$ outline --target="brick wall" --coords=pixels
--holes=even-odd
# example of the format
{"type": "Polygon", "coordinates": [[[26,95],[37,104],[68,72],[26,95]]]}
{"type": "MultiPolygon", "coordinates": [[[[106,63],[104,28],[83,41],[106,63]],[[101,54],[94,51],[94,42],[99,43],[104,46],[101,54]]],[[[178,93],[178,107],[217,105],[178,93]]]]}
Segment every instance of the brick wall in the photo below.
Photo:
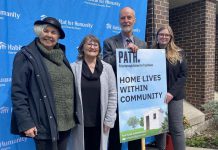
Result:
{"type": "Polygon", "coordinates": [[[148,5],[147,18],[146,39],[148,47],[151,47],[153,40],[154,42],[155,34],[157,30],[160,26],[165,24],[169,24],[169,0],[148,0],[148,5]]]}
{"type": "Polygon", "coordinates": [[[215,91],[218,91],[218,14],[216,17],[216,44],[215,49],[216,47],[215,52],[215,91]]]}
{"type": "Polygon", "coordinates": [[[187,95],[186,99],[198,108],[207,101],[214,99],[214,74],[215,64],[214,66],[215,60],[215,26],[216,0],[199,0],[199,1],[180,7],[170,10],[169,16],[170,20],[170,24],[173,28],[176,40],[177,45],[183,48],[186,52],[188,63],[188,78],[186,87],[186,91],[187,95]]]}

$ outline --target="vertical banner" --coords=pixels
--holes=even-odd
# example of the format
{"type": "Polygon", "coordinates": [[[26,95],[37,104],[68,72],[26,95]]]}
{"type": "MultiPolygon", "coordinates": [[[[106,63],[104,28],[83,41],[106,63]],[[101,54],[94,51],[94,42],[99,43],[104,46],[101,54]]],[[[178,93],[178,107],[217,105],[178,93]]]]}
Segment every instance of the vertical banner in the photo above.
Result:
{"type": "Polygon", "coordinates": [[[140,139],[145,137],[159,134],[167,131],[168,129],[167,104],[164,103],[165,97],[167,92],[166,71],[166,66],[165,49],[141,49],[136,52],[138,53],[133,53],[127,49],[116,49],[117,69],[118,96],[120,131],[120,141],[122,142],[131,141],[136,139],[140,139]]]}
{"type": "Polygon", "coordinates": [[[146,20],[147,10],[147,0],[136,0],[132,1],[122,0],[1,0],[0,3],[0,73],[0,123],[0,150],[7,150],[11,149],[16,150],[25,150],[34,149],[34,144],[32,139],[16,136],[10,134],[10,127],[11,109],[12,111],[10,94],[12,65],[15,54],[20,50],[22,46],[26,45],[32,41],[35,37],[33,30],[33,25],[36,20],[42,19],[48,16],[54,17],[59,20],[66,35],[65,39],[58,41],[66,46],[66,54],[70,62],[75,61],[78,53],[77,48],[85,35],[89,34],[93,34],[99,38],[102,44],[103,40],[120,32],[119,21],[119,11],[122,7],[129,6],[133,8],[136,12],[137,21],[134,27],[134,34],[143,40],[145,39],[146,20]]]}

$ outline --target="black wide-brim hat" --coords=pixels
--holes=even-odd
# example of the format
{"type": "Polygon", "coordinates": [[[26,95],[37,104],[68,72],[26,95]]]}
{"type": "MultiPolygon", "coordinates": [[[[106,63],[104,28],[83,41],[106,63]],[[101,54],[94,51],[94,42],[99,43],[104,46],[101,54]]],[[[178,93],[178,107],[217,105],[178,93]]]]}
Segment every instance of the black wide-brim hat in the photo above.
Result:
{"type": "Polygon", "coordinates": [[[40,25],[47,24],[52,26],[56,28],[56,30],[57,28],[60,34],[60,39],[64,39],[65,38],[65,34],[62,28],[61,29],[61,25],[60,22],[56,19],[52,17],[47,17],[42,20],[39,20],[34,23],[34,25],[40,25]]]}

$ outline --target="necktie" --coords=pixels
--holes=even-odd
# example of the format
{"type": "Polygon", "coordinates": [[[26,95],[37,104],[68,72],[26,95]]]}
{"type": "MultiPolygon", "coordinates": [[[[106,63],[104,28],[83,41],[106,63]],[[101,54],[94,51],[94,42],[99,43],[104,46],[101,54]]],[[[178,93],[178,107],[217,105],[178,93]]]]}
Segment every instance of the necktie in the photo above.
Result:
{"type": "Polygon", "coordinates": [[[128,44],[132,42],[132,40],[131,39],[126,39],[127,45],[130,45],[128,44]]]}

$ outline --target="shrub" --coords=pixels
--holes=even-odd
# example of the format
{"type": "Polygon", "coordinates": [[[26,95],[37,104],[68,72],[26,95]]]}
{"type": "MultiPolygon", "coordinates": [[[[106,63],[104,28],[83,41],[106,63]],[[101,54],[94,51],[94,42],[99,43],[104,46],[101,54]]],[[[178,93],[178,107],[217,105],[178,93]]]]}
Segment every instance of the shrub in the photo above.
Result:
{"type": "Polygon", "coordinates": [[[193,137],[186,140],[186,144],[189,146],[194,147],[208,147],[206,146],[208,142],[208,138],[207,138],[203,136],[196,136],[198,137],[193,137]]]}
{"type": "Polygon", "coordinates": [[[218,125],[218,101],[209,101],[209,102],[201,106],[205,109],[205,112],[209,113],[211,116],[213,120],[214,118],[215,124],[216,125],[218,125]]]}
{"type": "Polygon", "coordinates": [[[190,127],[190,123],[186,117],[184,115],[183,117],[183,124],[185,128],[186,129],[190,127]]]}

